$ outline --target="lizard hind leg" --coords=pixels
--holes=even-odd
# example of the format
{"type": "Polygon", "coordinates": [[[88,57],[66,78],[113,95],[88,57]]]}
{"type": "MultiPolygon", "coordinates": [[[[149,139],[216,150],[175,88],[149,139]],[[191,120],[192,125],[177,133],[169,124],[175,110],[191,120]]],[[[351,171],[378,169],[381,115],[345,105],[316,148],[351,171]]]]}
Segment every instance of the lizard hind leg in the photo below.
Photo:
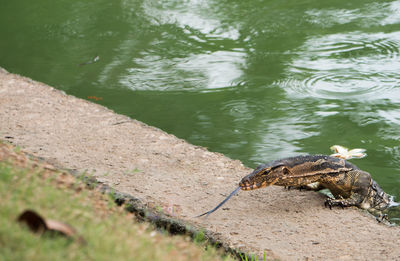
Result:
{"type": "Polygon", "coordinates": [[[328,207],[328,205],[331,210],[332,206],[339,206],[343,208],[345,207],[358,206],[362,201],[364,197],[362,195],[355,193],[348,198],[344,198],[341,196],[337,199],[330,198],[330,197],[325,200],[325,207],[328,207]]]}
{"type": "Polygon", "coordinates": [[[362,203],[366,198],[368,194],[371,178],[370,174],[366,172],[359,170],[354,170],[346,173],[346,175],[339,180],[332,184],[332,182],[327,186],[335,197],[337,199],[328,198],[325,202],[325,206],[329,206],[330,208],[333,206],[339,206],[343,208],[346,207],[355,206],[363,208],[362,203]]]}

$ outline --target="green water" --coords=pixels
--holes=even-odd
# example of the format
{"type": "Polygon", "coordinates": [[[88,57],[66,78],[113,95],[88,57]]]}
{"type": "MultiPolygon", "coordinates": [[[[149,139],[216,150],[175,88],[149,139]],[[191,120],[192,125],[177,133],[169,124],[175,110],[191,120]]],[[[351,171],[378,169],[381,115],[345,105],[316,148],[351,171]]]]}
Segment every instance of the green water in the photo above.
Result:
{"type": "MultiPolygon", "coordinates": [[[[250,167],[279,158],[305,153],[329,154],[331,145],[338,144],[351,148],[366,148],[368,157],[351,161],[368,172],[386,191],[400,199],[400,1],[324,1],[202,0],[170,1],[101,0],[83,1],[18,0],[12,1],[0,0],[0,65],[11,72],[18,73],[49,84],[81,98],[98,97],[97,102],[121,113],[158,127],[190,142],[241,160],[250,167]],[[92,60],[95,56],[99,56],[98,62],[77,66],[92,60]]],[[[400,214],[393,214],[394,220],[400,220],[400,214]]]]}

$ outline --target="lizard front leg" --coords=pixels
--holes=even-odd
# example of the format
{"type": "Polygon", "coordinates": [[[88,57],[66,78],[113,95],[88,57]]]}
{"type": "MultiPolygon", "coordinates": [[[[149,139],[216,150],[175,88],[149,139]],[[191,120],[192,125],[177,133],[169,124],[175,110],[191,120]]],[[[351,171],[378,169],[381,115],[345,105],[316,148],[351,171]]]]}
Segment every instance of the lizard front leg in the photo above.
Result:
{"type": "Polygon", "coordinates": [[[294,186],[285,186],[285,188],[289,190],[293,188],[301,191],[302,190],[307,190],[318,191],[325,188],[318,182],[314,182],[306,185],[294,186]]]}

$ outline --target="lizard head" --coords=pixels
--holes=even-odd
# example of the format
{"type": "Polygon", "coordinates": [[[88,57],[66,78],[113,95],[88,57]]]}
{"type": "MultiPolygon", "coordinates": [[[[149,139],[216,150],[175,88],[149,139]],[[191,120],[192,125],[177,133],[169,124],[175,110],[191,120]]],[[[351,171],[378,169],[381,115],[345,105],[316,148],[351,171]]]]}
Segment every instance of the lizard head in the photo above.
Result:
{"type": "Polygon", "coordinates": [[[282,164],[272,165],[267,164],[265,165],[261,165],[256,168],[253,172],[246,176],[240,181],[239,185],[242,190],[252,190],[272,185],[277,182],[279,178],[283,176],[288,171],[286,167],[282,164]]]}

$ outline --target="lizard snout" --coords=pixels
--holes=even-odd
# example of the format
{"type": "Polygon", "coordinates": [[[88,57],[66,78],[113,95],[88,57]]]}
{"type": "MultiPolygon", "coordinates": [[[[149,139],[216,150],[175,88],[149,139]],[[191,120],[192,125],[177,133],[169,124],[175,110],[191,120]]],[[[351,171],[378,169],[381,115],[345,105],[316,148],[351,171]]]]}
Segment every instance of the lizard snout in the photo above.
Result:
{"type": "Polygon", "coordinates": [[[261,183],[253,181],[248,177],[244,177],[239,184],[242,190],[253,190],[265,186],[264,182],[261,183]]]}
{"type": "Polygon", "coordinates": [[[247,177],[243,178],[239,183],[239,186],[243,189],[247,189],[245,188],[250,186],[250,179],[247,177]]]}
{"type": "Polygon", "coordinates": [[[247,176],[243,177],[239,184],[242,190],[252,190],[264,187],[268,185],[267,181],[265,177],[269,172],[271,170],[268,168],[266,169],[265,167],[261,166],[261,168],[259,167],[249,174],[247,176]]]}
{"type": "Polygon", "coordinates": [[[249,190],[253,189],[253,186],[251,185],[254,185],[253,182],[251,182],[250,178],[247,176],[245,177],[239,182],[239,186],[240,186],[242,190],[249,190]]]}

